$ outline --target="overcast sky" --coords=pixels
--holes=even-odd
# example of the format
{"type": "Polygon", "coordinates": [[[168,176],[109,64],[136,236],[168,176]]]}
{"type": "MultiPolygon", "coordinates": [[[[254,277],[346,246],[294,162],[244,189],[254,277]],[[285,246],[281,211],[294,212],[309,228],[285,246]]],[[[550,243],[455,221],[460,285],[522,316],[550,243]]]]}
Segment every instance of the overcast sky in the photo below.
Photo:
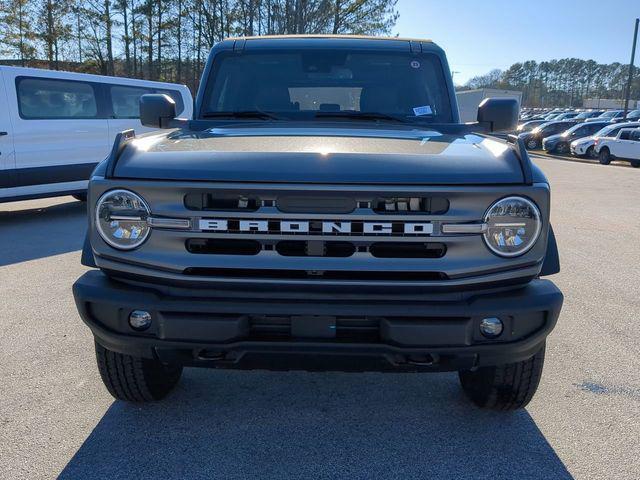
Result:
{"type": "MultiPolygon", "coordinates": [[[[640,0],[425,0],[399,0],[397,7],[401,15],[394,31],[402,36],[425,38],[430,38],[446,50],[451,70],[457,72],[454,76],[455,83],[464,83],[473,76],[485,73],[495,68],[505,69],[515,62],[533,59],[537,61],[569,57],[595,60],[601,63],[621,62],[628,63],[630,59],[634,19],[640,16],[640,0]]],[[[640,62],[640,46],[636,54],[636,67],[640,62]]]]}

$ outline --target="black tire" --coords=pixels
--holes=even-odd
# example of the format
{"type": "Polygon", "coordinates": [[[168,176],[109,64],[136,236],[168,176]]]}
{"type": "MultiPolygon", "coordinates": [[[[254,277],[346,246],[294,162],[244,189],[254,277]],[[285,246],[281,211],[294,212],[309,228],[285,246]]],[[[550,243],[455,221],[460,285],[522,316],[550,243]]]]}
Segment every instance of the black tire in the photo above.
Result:
{"type": "Polygon", "coordinates": [[[459,376],[462,387],[465,393],[471,401],[481,408],[504,411],[524,408],[533,397],[537,389],[543,369],[545,352],[544,343],[540,350],[531,358],[521,362],[489,367],[482,367],[475,371],[460,371],[459,376]]]}
{"type": "Polygon", "coordinates": [[[596,155],[594,150],[594,146],[593,145],[589,147],[588,148],[585,153],[585,157],[588,158],[592,158],[590,159],[596,158],[596,155]]]}
{"type": "Polygon", "coordinates": [[[600,150],[598,157],[599,163],[603,165],[609,165],[611,162],[611,158],[610,153],[608,148],[605,147],[600,150]]]}
{"type": "Polygon", "coordinates": [[[78,193],[80,194],[76,194],[72,195],[75,199],[82,202],[86,202],[87,200],[87,194],[85,193],[78,193]]]}
{"type": "Polygon", "coordinates": [[[96,342],[95,347],[98,368],[103,382],[109,392],[115,399],[140,403],[161,400],[172,390],[179,381],[182,371],[182,367],[165,365],[158,360],[142,358],[121,354],[107,349],[96,342]]]}
{"type": "Polygon", "coordinates": [[[568,144],[564,142],[559,142],[561,143],[558,143],[555,149],[555,152],[560,155],[564,155],[568,153],[569,151],[569,146],[568,144]]]}
{"type": "Polygon", "coordinates": [[[630,163],[631,167],[635,168],[639,168],[640,166],[640,160],[630,160],[630,163]]]}
{"type": "Polygon", "coordinates": [[[539,148],[539,141],[536,139],[535,138],[527,140],[525,147],[530,150],[533,150],[539,148]]]}

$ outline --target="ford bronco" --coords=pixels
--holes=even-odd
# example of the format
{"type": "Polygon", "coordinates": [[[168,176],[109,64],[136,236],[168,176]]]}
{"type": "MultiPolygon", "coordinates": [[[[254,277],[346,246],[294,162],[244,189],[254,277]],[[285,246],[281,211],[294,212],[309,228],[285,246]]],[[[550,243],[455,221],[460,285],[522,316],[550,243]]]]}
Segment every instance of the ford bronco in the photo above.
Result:
{"type": "Polygon", "coordinates": [[[557,321],[564,297],[554,284],[542,277],[559,272],[558,250],[550,224],[550,187],[543,173],[530,161],[521,139],[510,137],[506,143],[487,134],[515,129],[519,108],[514,99],[487,99],[479,106],[477,122],[461,125],[449,68],[443,50],[430,41],[342,36],[298,36],[228,39],[212,47],[197,96],[193,120],[176,118],[174,100],[162,94],[144,95],[140,100],[142,124],[166,130],[137,137],[130,131],[120,133],[109,156],[93,172],[88,191],[89,229],[81,261],[92,268],[76,282],[73,289],[79,313],[94,334],[98,368],[106,387],[115,398],[136,402],[162,399],[178,383],[184,365],[222,368],[323,371],[458,372],[463,390],[477,406],[501,410],[522,408],[531,400],[543,370],[545,340],[557,321]]]}

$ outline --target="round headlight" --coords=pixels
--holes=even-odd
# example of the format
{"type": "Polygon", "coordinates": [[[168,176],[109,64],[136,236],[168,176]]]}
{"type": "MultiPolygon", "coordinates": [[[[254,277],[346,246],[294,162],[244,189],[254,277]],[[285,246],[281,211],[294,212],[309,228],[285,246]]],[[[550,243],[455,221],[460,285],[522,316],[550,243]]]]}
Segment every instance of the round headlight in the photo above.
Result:
{"type": "Polygon", "coordinates": [[[146,240],[150,232],[150,228],[147,222],[150,211],[144,200],[133,192],[125,190],[112,190],[103,194],[97,203],[96,210],[96,227],[103,240],[111,246],[118,249],[127,250],[137,248],[146,240]]]}
{"type": "Polygon", "coordinates": [[[484,218],[487,228],[484,234],[485,242],[490,250],[499,256],[508,257],[513,257],[524,254],[534,245],[539,236],[542,225],[540,213],[536,205],[526,198],[513,196],[501,199],[493,204],[487,211],[484,218]]]}

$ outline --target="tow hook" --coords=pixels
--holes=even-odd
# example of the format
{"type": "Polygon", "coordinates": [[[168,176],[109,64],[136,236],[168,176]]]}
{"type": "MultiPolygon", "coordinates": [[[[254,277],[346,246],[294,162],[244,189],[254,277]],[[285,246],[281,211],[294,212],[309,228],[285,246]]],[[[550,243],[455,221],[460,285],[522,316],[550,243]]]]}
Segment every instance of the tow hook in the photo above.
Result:
{"type": "Polygon", "coordinates": [[[422,355],[412,355],[407,357],[406,363],[411,365],[418,366],[432,366],[438,363],[439,359],[438,355],[426,354],[422,355]]]}

